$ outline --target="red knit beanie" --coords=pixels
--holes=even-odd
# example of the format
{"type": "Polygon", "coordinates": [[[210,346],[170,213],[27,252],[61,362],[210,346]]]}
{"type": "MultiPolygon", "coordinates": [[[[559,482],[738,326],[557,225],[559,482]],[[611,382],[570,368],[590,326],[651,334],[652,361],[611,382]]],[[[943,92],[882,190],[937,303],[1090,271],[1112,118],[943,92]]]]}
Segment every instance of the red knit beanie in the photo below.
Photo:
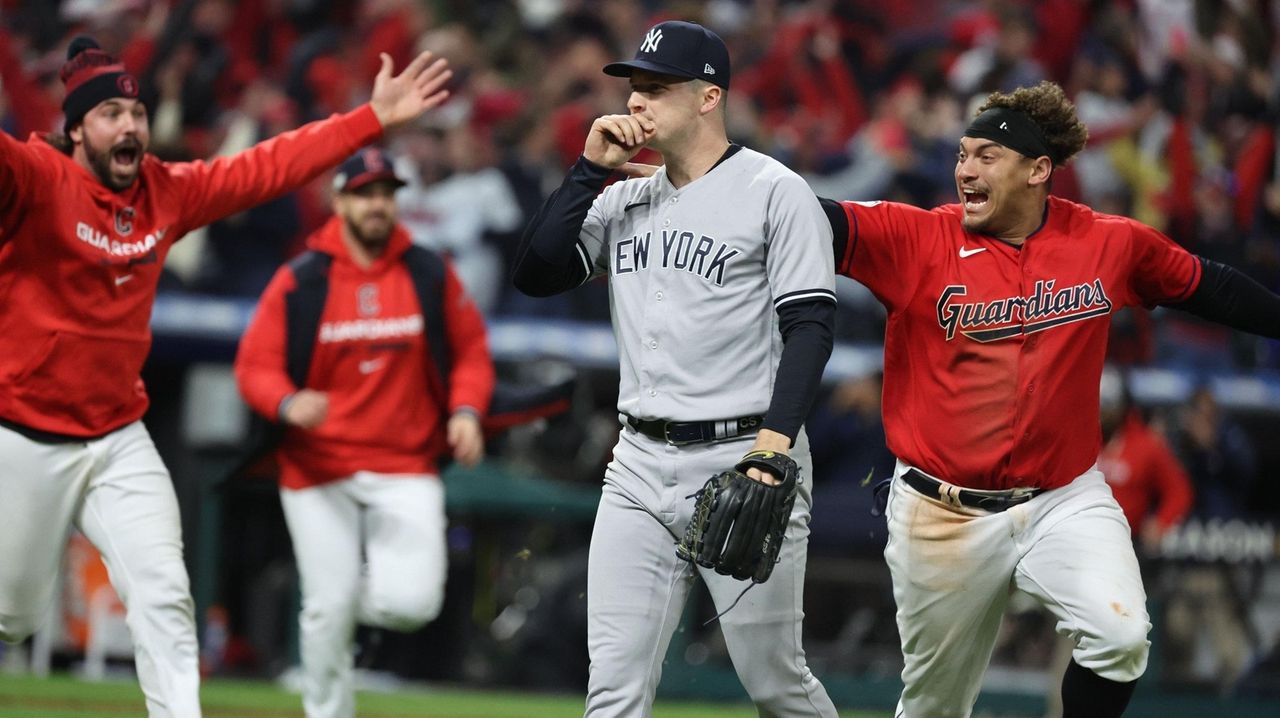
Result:
{"type": "Polygon", "coordinates": [[[80,122],[86,113],[102,101],[118,97],[137,99],[140,88],[135,77],[126,70],[123,64],[100,48],[96,41],[86,36],[78,36],[69,43],[67,61],[60,70],[60,77],[66,87],[66,94],[62,106],[65,118],[64,133],[80,122]]]}

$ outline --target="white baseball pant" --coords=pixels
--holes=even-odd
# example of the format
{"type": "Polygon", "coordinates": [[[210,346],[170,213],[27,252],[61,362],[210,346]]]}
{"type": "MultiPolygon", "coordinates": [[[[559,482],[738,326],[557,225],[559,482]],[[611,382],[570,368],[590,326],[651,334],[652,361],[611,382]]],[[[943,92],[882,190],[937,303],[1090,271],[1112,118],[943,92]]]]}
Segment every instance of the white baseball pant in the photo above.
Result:
{"type": "MultiPolygon", "coordinates": [[[[708,588],[718,612],[727,609],[749,584],[690,564],[676,557],[675,545],[691,518],[694,502],[688,497],[713,475],[733,466],[752,445],[755,436],[719,443],[673,447],[625,427],[609,464],[590,546],[588,584],[588,643],[590,667],[586,714],[589,718],[644,717],[651,715],[662,664],[695,579],[699,575],[708,588]]],[[[791,455],[800,464],[803,478],[778,563],[768,581],[754,586],[733,609],[719,619],[730,657],[741,682],[762,717],[835,718],[836,711],[823,686],[808,668],[802,644],[803,594],[812,472],[807,441],[802,432],[791,455]]]]}
{"type": "Polygon", "coordinates": [[[171,479],[142,423],[135,422],[100,438],[84,442],[40,443],[0,426],[0,579],[0,639],[19,642],[35,631],[46,614],[64,553],[69,527],[74,524],[101,553],[113,586],[126,608],[126,618],[134,643],[137,673],[150,718],[190,718],[200,716],[198,659],[193,604],[184,562],[179,511],[171,479]]]}
{"type": "Polygon", "coordinates": [[[356,623],[403,631],[413,631],[439,615],[443,604],[447,570],[446,527],[443,484],[437,477],[425,475],[393,475],[359,472],[350,477],[307,489],[280,489],[281,503],[292,540],[301,584],[300,649],[303,668],[303,705],[307,718],[352,718],[355,714],[353,671],[353,646],[356,623]]]}
{"type": "Polygon", "coordinates": [[[1010,594],[1017,588],[1033,596],[1057,618],[1056,631],[1074,640],[1074,661],[1104,678],[1122,683],[1136,680],[1146,668],[1150,626],[1144,590],[1128,524],[1101,472],[1093,467],[1064,487],[1048,491],[1000,513],[952,505],[915,491],[899,478],[910,467],[898,462],[886,512],[890,537],[884,553],[891,572],[904,662],[902,692],[895,718],[967,718],[977,697],[1010,594]]]}

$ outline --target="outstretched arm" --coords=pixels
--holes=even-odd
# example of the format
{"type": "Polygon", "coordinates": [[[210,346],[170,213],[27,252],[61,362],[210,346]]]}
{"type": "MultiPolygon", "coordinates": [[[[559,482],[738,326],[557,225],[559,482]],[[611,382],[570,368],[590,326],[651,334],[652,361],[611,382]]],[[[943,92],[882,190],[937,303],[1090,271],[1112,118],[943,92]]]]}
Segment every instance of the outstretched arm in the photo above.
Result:
{"type": "Polygon", "coordinates": [[[171,165],[170,171],[183,209],[183,231],[193,229],[270,200],[298,188],[345,159],[361,147],[380,138],[386,130],[400,126],[442,103],[449,94],[443,87],[451,75],[443,58],[433,62],[431,53],[423,52],[399,75],[392,76],[390,58],[385,56],[369,103],[351,112],[315,122],[265,141],[231,157],[171,165]]]}
{"type": "Polygon", "coordinates": [[[819,197],[819,202],[832,230],[834,266],[838,268],[845,266],[847,259],[845,255],[850,251],[849,240],[850,235],[848,217],[843,207],[835,200],[819,197]]]}
{"type": "Polygon", "coordinates": [[[41,186],[41,163],[27,143],[19,142],[0,129],[0,246],[4,245],[12,235],[12,223],[20,221],[21,208],[32,200],[32,193],[41,186]]]}
{"type": "Polygon", "coordinates": [[[1202,277],[1196,288],[1185,301],[1166,305],[1239,330],[1270,338],[1280,338],[1280,297],[1236,268],[1197,256],[1202,268],[1202,277]]]}

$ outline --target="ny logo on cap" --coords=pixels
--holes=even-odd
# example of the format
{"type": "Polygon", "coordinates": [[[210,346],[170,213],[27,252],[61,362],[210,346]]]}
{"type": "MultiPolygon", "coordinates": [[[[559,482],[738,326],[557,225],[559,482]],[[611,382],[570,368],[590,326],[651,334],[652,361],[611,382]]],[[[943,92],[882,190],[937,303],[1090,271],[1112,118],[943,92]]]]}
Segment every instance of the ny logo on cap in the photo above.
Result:
{"type": "Polygon", "coordinates": [[[663,36],[662,32],[660,28],[655,27],[649,31],[640,48],[640,52],[656,52],[659,44],[663,36]]]}

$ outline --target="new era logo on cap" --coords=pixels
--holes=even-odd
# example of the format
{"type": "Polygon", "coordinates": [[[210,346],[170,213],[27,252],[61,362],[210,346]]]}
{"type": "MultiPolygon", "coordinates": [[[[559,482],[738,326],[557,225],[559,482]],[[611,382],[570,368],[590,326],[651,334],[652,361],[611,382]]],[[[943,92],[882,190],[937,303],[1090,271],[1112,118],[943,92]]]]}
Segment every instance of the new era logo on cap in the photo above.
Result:
{"type": "Polygon", "coordinates": [[[628,78],[635,69],[681,77],[705,80],[728,90],[730,78],[730,64],[728,51],[722,39],[712,31],[700,25],[682,21],[667,21],[650,28],[632,60],[611,63],[603,69],[606,74],[628,78]]]}

